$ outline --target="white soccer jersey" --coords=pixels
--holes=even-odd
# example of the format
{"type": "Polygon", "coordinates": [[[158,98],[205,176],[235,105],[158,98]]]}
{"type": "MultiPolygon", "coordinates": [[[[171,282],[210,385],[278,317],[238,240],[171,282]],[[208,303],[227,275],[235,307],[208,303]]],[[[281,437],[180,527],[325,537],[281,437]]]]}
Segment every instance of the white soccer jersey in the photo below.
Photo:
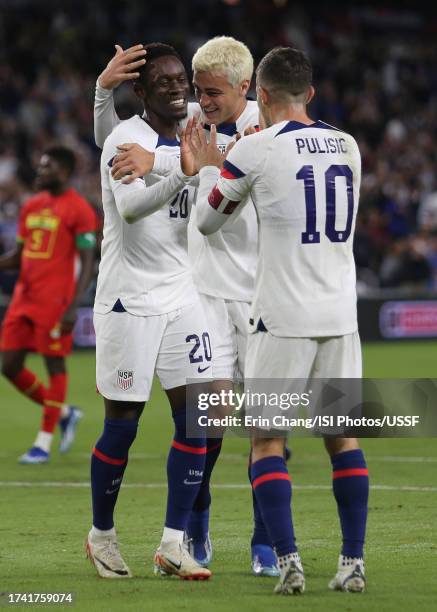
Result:
{"type": "MultiPolygon", "coordinates": [[[[195,282],[200,293],[229,300],[250,302],[253,297],[257,258],[257,223],[254,206],[242,207],[241,214],[236,215],[223,226],[220,232],[208,237],[203,236],[197,231],[194,209],[189,228],[189,251],[195,282]]],[[[96,144],[101,147],[109,132],[120,122],[114,108],[112,92],[97,85],[94,111],[96,144]]],[[[259,122],[258,106],[256,101],[248,101],[243,112],[235,123],[223,124],[217,127],[217,144],[224,151],[229,142],[233,140],[237,132],[243,135],[245,128],[258,126],[259,122]]],[[[155,156],[154,172],[163,176],[168,175],[179,162],[163,154],[158,150],[155,156]]],[[[183,127],[189,118],[202,113],[198,103],[188,103],[188,117],[180,123],[183,127]]]]}
{"type": "Polygon", "coordinates": [[[357,330],[355,268],[352,248],[360,185],[361,165],[358,146],[351,136],[319,121],[308,126],[294,121],[285,121],[239,141],[228,156],[217,185],[209,195],[204,187],[204,175],[211,174],[211,169],[202,169],[197,204],[198,228],[205,233],[216,231],[228,216],[237,213],[247,200],[247,193],[251,194],[258,215],[260,247],[254,299],[252,306],[253,331],[265,327],[273,335],[284,337],[319,337],[345,335],[357,330]]]}
{"type": "MultiPolygon", "coordinates": [[[[192,263],[195,282],[199,292],[211,296],[229,300],[250,302],[253,298],[257,260],[257,249],[258,235],[256,214],[254,207],[250,201],[248,206],[242,207],[238,214],[229,219],[218,232],[210,236],[204,236],[199,233],[195,222],[196,214],[194,207],[189,229],[189,252],[192,263]]],[[[217,145],[224,152],[228,144],[234,139],[237,132],[243,134],[245,129],[249,127],[257,127],[259,123],[259,113],[256,101],[248,101],[245,109],[235,123],[217,125],[217,145]]]]}
{"type": "Polygon", "coordinates": [[[187,184],[188,179],[179,171],[175,170],[172,176],[165,178],[151,174],[128,185],[114,180],[111,174],[112,161],[117,152],[117,145],[128,142],[134,142],[151,151],[158,149],[170,157],[179,157],[178,140],[170,141],[161,137],[138,115],[120,124],[105,141],[101,159],[102,193],[104,220],[102,251],[94,310],[102,314],[110,312],[119,299],[129,313],[140,316],[164,314],[193,303],[198,298],[190,270],[187,249],[187,227],[191,208],[195,195],[195,188],[187,184]],[[158,192],[158,204],[166,203],[154,213],[130,225],[125,220],[128,216],[139,217],[129,211],[129,202],[158,192]]]}

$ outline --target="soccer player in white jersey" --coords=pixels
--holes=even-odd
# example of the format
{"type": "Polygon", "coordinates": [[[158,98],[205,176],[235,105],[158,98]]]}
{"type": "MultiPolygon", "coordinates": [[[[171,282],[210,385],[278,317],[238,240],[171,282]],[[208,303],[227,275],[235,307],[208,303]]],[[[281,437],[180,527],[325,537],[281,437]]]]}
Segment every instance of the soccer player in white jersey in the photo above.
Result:
{"type": "MultiPolygon", "coordinates": [[[[304,52],[289,48],[276,48],[264,57],[257,70],[257,98],[267,129],[241,139],[228,154],[220,174],[221,161],[213,141],[208,144],[201,129],[193,132],[193,145],[201,170],[196,214],[199,230],[207,235],[216,231],[245,205],[250,193],[258,215],[260,249],[245,370],[246,379],[360,378],[362,374],[361,351],[357,328],[355,270],[352,247],[360,184],[361,165],[358,147],[352,136],[307,115],[306,106],[314,94],[311,65],[304,52]]],[[[291,511],[291,483],[283,456],[283,439],[259,430],[253,440],[251,475],[252,486],[278,557],[281,576],[275,591],[282,594],[303,592],[305,584],[302,565],[295,542],[291,511]]],[[[333,468],[333,488],[344,538],[337,573],[329,585],[333,589],[360,592],[365,588],[363,555],[368,495],[368,470],[357,440],[343,437],[324,438],[333,468]]]]}
{"type": "MultiPolygon", "coordinates": [[[[207,317],[214,354],[213,374],[216,390],[232,388],[232,378],[243,375],[251,300],[253,296],[257,254],[257,224],[254,206],[249,203],[238,216],[212,236],[204,237],[197,230],[195,222],[190,222],[189,247],[195,282],[207,317]]],[[[217,144],[222,153],[238,132],[242,134],[249,128],[257,128],[259,123],[259,111],[257,103],[246,98],[253,72],[253,59],[248,48],[242,43],[230,37],[217,37],[202,45],[195,54],[192,61],[194,89],[198,103],[189,103],[187,117],[180,122],[185,125],[187,118],[201,114],[207,131],[211,122],[217,125],[217,144]]],[[[119,121],[114,107],[112,89],[124,80],[128,80],[144,59],[144,51],[141,44],[123,51],[119,46],[115,55],[97,81],[95,105],[95,141],[100,147],[108,133],[119,121]]],[[[212,553],[209,535],[209,509],[211,501],[209,486],[211,474],[221,449],[221,438],[207,438],[207,454],[203,482],[188,525],[189,552],[203,565],[209,565],[212,553]]],[[[113,176],[127,182],[150,172],[166,176],[178,163],[177,158],[161,155],[160,150],[152,151],[126,140],[114,162],[113,176]]],[[[276,559],[255,498],[253,495],[254,531],[251,543],[252,568],[255,575],[279,575],[276,559]]]]}
{"type": "Polygon", "coordinates": [[[111,166],[119,144],[134,140],[150,150],[158,149],[170,157],[179,158],[178,121],[185,116],[189,86],[185,69],[176,51],[170,46],[157,43],[147,46],[148,61],[141,71],[134,90],[143,103],[146,116],[135,116],[119,125],[105,141],[101,159],[102,191],[104,214],[102,253],[94,309],[96,337],[97,385],[105,404],[104,430],[93,451],[91,465],[93,509],[93,525],[87,540],[87,552],[101,577],[125,578],[132,576],[118,549],[113,517],[114,509],[128,459],[128,452],[135,438],[140,416],[149,397],[155,371],[168,397],[175,426],[175,433],[167,461],[168,487],[167,509],[163,536],[155,557],[157,569],[189,579],[207,579],[212,573],[192,559],[183,545],[184,532],[201,484],[207,448],[205,437],[190,437],[187,432],[187,414],[191,407],[185,403],[187,379],[201,379],[211,367],[211,350],[206,321],[192,277],[187,253],[187,224],[195,190],[179,166],[166,178],[151,174],[128,185],[111,177],[111,166]]]}

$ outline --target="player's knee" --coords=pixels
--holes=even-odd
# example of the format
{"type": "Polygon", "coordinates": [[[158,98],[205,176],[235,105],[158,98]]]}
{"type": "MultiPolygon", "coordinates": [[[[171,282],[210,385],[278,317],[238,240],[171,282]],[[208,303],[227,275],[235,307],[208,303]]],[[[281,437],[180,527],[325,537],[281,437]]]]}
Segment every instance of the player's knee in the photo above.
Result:
{"type": "Polygon", "coordinates": [[[329,455],[332,456],[344,452],[352,450],[359,448],[358,440],[355,438],[349,438],[337,437],[329,438],[324,438],[325,447],[329,455]]]}
{"type": "Polygon", "coordinates": [[[64,357],[58,356],[46,356],[45,359],[47,369],[50,375],[52,376],[60,374],[65,374],[66,370],[65,365],[65,361],[64,357]]]}
{"type": "Polygon", "coordinates": [[[138,421],[144,408],[144,402],[126,402],[111,400],[104,398],[105,408],[105,417],[108,419],[121,419],[125,420],[138,421]]]}
{"type": "Polygon", "coordinates": [[[1,372],[3,376],[11,380],[15,378],[22,368],[21,363],[16,362],[13,360],[3,357],[1,368],[1,372]]]}
{"type": "Polygon", "coordinates": [[[281,438],[258,438],[254,437],[252,441],[252,449],[251,453],[252,457],[252,463],[264,458],[277,455],[279,456],[283,456],[285,440],[281,438]]]}

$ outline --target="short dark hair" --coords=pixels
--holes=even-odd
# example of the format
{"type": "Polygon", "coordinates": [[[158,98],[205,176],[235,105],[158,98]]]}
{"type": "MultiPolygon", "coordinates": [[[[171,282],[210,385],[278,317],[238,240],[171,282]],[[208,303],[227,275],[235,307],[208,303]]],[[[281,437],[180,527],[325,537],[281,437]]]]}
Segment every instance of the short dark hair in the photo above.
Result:
{"type": "Polygon", "coordinates": [[[150,68],[150,62],[160,57],[167,56],[174,56],[178,59],[183,63],[181,58],[175,48],[170,45],[157,42],[159,43],[151,43],[144,46],[144,50],[147,52],[145,57],[146,63],[142,66],[137,69],[140,74],[138,81],[146,84],[147,78],[148,73],[150,68]]]}
{"type": "Polygon", "coordinates": [[[297,96],[302,94],[308,90],[312,83],[312,67],[311,62],[305,52],[291,47],[276,47],[266,54],[262,59],[257,68],[257,78],[260,85],[265,88],[274,95],[276,94],[280,97],[287,96],[297,96]]]}
{"type": "Polygon", "coordinates": [[[66,170],[69,176],[71,176],[75,169],[76,165],[76,157],[73,151],[65,146],[59,145],[54,145],[44,150],[43,154],[48,156],[55,160],[61,166],[66,170]]]}

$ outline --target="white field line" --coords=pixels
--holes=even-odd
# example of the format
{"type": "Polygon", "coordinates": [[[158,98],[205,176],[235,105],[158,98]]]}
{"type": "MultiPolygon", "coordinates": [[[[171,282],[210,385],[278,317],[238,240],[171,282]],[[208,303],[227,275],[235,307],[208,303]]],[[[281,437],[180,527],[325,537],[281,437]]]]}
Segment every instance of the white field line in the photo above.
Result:
{"type": "Polygon", "coordinates": [[[406,456],[373,456],[369,453],[365,453],[370,462],[384,462],[407,463],[437,463],[437,457],[428,457],[406,456]]]}
{"type": "MultiPolygon", "coordinates": [[[[367,452],[367,457],[370,462],[381,462],[412,463],[437,463],[437,457],[399,456],[374,456],[367,452]]],[[[141,453],[136,453],[134,452],[129,454],[129,458],[134,460],[149,459],[161,459],[166,456],[165,452],[161,454],[141,453]]],[[[239,460],[246,461],[248,457],[243,453],[229,453],[223,452],[220,456],[220,461],[232,461],[239,460]]],[[[300,457],[296,456],[299,463],[303,463],[307,460],[315,461],[319,462],[322,458],[318,455],[308,455],[300,457]]],[[[89,458],[92,453],[84,453],[82,452],[75,455],[81,458],[89,458]]]]}
{"type": "MultiPolygon", "coordinates": [[[[394,463],[437,463],[437,457],[405,456],[374,456],[370,453],[366,453],[369,463],[383,462],[394,463]]],[[[129,454],[129,460],[159,460],[166,456],[167,452],[159,453],[150,453],[134,452],[129,454]]],[[[240,460],[244,462],[248,460],[244,453],[231,453],[223,452],[220,456],[220,461],[236,461],[240,460]]],[[[306,455],[298,457],[296,453],[296,460],[300,463],[305,463],[305,461],[318,462],[323,461],[323,457],[319,455],[306,455]]],[[[74,457],[90,459],[91,455],[91,449],[90,452],[71,453],[74,457]]],[[[6,459],[11,457],[11,452],[0,452],[0,459],[6,459]]]]}
{"type": "MultiPolygon", "coordinates": [[[[90,488],[90,482],[55,482],[45,481],[37,482],[15,481],[0,481],[0,488],[90,488]]],[[[422,492],[437,492],[437,487],[425,486],[411,486],[377,485],[370,485],[371,490],[389,491],[422,492]]],[[[130,489],[167,489],[167,483],[128,483],[122,485],[123,488],[130,489]]],[[[227,484],[218,484],[212,485],[212,489],[248,489],[250,484],[225,483],[227,484]]],[[[327,485],[293,485],[293,489],[313,491],[322,490],[331,490],[331,486],[327,485]]]]}

